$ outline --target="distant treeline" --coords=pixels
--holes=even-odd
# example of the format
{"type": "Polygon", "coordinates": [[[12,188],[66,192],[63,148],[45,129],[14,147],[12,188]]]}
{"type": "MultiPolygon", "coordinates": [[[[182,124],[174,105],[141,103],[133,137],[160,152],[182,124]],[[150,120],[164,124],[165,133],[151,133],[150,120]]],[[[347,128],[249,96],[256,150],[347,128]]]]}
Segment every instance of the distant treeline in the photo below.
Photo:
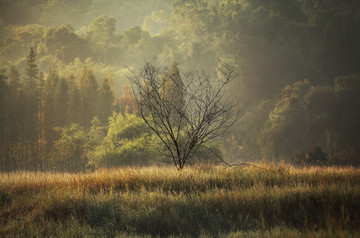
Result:
{"type": "Polygon", "coordinates": [[[237,148],[232,153],[245,158],[278,160],[283,159],[300,164],[315,165],[335,164],[340,165],[350,164],[355,165],[360,165],[360,76],[356,75],[336,77],[332,85],[324,86],[315,86],[310,84],[308,80],[301,81],[287,86],[283,89],[278,97],[260,102],[241,118],[241,122],[237,132],[231,140],[238,145],[231,148],[237,148]]]}
{"type": "Polygon", "coordinates": [[[31,48],[28,57],[23,79],[15,67],[10,67],[9,71],[1,70],[0,75],[0,93],[1,97],[0,112],[0,154],[2,171],[25,170],[35,170],[64,169],[64,167],[71,171],[84,169],[88,162],[85,151],[85,147],[89,150],[97,144],[90,144],[97,138],[94,134],[84,134],[96,129],[96,133],[103,133],[109,117],[114,113],[132,113],[134,109],[130,88],[126,86],[123,87],[123,94],[120,98],[114,96],[111,80],[105,77],[99,87],[92,71],[84,66],[78,78],[72,75],[66,78],[59,76],[56,70],[51,70],[46,76],[37,68],[35,51],[31,48]]]}
{"type": "Polygon", "coordinates": [[[23,169],[78,168],[119,164],[115,158],[136,158],[129,148],[137,148],[146,154],[147,150],[135,143],[134,138],[145,140],[146,130],[135,136],[125,135],[104,140],[109,134],[111,122],[125,121],[133,116],[134,105],[124,72],[141,68],[145,60],[155,55],[162,62],[178,62],[180,69],[185,71],[195,66],[206,70],[214,66],[217,58],[227,62],[235,58],[239,68],[238,77],[229,91],[229,96],[241,102],[252,100],[239,124],[223,142],[224,158],[230,160],[289,159],[298,163],[319,164],[325,163],[358,164],[360,159],[359,97],[360,53],[360,2],[351,0],[286,0],[282,1],[254,0],[233,1],[223,0],[205,1],[174,0],[169,11],[169,1],[157,0],[151,5],[126,1],[103,0],[101,9],[96,1],[70,1],[21,1],[2,1],[0,25],[1,111],[1,164],[6,170],[23,169]],[[124,28],[123,21],[113,10],[121,8],[145,16],[142,25],[124,28]],[[73,148],[73,154],[63,154],[57,151],[68,151],[63,144],[75,145],[80,139],[82,147],[73,148]],[[89,141],[91,131],[102,133],[101,140],[94,142],[89,141]],[[73,26],[66,24],[60,25],[71,7],[73,13],[68,19],[73,26]],[[14,18],[16,11],[29,13],[22,19],[14,18]],[[94,149],[94,143],[102,147],[89,152],[90,147],[94,149]],[[65,161],[78,161],[73,166],[65,161]],[[45,24],[44,19],[52,19],[51,23],[45,24]],[[89,25],[84,19],[93,19],[89,25]],[[72,134],[72,139],[65,139],[72,134]],[[125,151],[119,152],[121,146],[125,151]],[[30,46],[34,51],[29,53],[30,46]]]}
{"type": "MultiPolygon", "coordinates": [[[[101,167],[108,167],[127,165],[153,165],[159,162],[162,158],[155,148],[160,142],[137,113],[137,108],[130,87],[125,85],[122,89],[122,96],[118,97],[114,96],[111,80],[105,77],[99,87],[92,71],[84,66],[78,78],[72,75],[66,78],[60,77],[55,70],[51,70],[46,76],[37,68],[35,51],[31,47],[22,81],[20,75],[14,67],[10,67],[9,72],[2,70],[0,76],[1,113],[0,118],[0,171],[7,172],[22,170],[41,171],[68,171],[73,172],[91,170],[101,167]]],[[[216,144],[207,144],[218,153],[212,155],[208,152],[201,149],[196,153],[196,160],[208,161],[215,161],[215,156],[222,153],[216,144]]],[[[171,83],[166,85],[171,88],[171,83]]]]}

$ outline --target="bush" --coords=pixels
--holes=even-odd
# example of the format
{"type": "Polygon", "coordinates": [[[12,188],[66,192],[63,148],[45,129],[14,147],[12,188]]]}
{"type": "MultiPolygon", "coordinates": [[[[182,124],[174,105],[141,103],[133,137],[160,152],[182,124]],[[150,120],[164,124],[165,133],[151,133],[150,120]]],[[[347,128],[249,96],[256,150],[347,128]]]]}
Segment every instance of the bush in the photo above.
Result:
{"type": "Polygon", "coordinates": [[[324,152],[320,146],[315,146],[308,148],[310,149],[304,152],[300,152],[289,158],[294,163],[298,165],[316,165],[320,166],[323,165],[327,165],[329,161],[328,160],[328,155],[324,152]]]}
{"type": "Polygon", "coordinates": [[[128,165],[148,165],[150,162],[150,158],[156,156],[156,152],[149,144],[154,140],[150,130],[146,125],[143,120],[134,114],[125,113],[124,115],[120,113],[112,115],[109,119],[109,124],[107,134],[101,143],[97,145],[92,155],[90,164],[94,165],[96,167],[108,167],[128,165]]]}

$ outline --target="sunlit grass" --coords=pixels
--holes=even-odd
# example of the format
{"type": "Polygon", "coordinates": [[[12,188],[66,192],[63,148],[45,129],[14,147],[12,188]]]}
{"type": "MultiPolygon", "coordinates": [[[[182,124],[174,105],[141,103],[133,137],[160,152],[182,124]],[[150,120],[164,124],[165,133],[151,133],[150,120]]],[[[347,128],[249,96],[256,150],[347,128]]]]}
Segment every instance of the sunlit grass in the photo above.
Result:
{"type": "Polygon", "coordinates": [[[2,176],[0,187],[0,233],[6,236],[69,236],[138,236],[153,235],[176,236],[203,236],[256,237],[261,234],[282,237],[286,235],[290,237],[319,237],[339,234],[346,237],[350,237],[360,233],[360,171],[356,168],[335,168],[327,167],[296,168],[286,165],[258,164],[257,167],[231,167],[206,165],[186,168],[179,172],[173,167],[126,168],[97,171],[93,173],[75,174],[33,173],[17,173],[2,176]]]}

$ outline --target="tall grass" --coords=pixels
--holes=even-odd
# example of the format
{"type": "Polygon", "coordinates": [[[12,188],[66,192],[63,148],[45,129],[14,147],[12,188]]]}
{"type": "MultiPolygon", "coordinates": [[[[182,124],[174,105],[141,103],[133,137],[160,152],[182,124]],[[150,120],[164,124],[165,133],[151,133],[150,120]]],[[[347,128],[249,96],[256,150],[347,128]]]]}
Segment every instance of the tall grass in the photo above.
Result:
{"type": "Polygon", "coordinates": [[[171,167],[127,168],[97,171],[93,173],[81,174],[53,174],[49,173],[37,174],[27,173],[10,175],[1,179],[0,188],[0,233],[5,236],[32,237],[62,237],[105,236],[110,237],[121,236],[216,236],[242,237],[274,236],[283,237],[342,236],[347,237],[360,236],[360,170],[356,168],[295,168],[290,166],[262,164],[257,167],[244,167],[202,166],[187,168],[180,172],[171,167]]]}

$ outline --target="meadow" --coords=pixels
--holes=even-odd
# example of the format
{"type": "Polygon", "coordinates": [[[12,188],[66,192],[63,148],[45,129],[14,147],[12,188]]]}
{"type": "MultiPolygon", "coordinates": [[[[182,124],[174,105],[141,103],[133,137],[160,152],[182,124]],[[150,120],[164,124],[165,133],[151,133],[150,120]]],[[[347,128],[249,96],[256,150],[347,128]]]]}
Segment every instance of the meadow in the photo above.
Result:
{"type": "Polygon", "coordinates": [[[5,237],[185,237],[360,237],[360,169],[351,167],[343,168],[323,167],[296,168],[289,165],[257,164],[254,166],[245,166],[235,167],[205,165],[184,168],[180,173],[173,167],[155,167],[135,168],[127,167],[80,174],[46,173],[15,173],[1,176],[0,191],[0,234],[5,237]]]}

